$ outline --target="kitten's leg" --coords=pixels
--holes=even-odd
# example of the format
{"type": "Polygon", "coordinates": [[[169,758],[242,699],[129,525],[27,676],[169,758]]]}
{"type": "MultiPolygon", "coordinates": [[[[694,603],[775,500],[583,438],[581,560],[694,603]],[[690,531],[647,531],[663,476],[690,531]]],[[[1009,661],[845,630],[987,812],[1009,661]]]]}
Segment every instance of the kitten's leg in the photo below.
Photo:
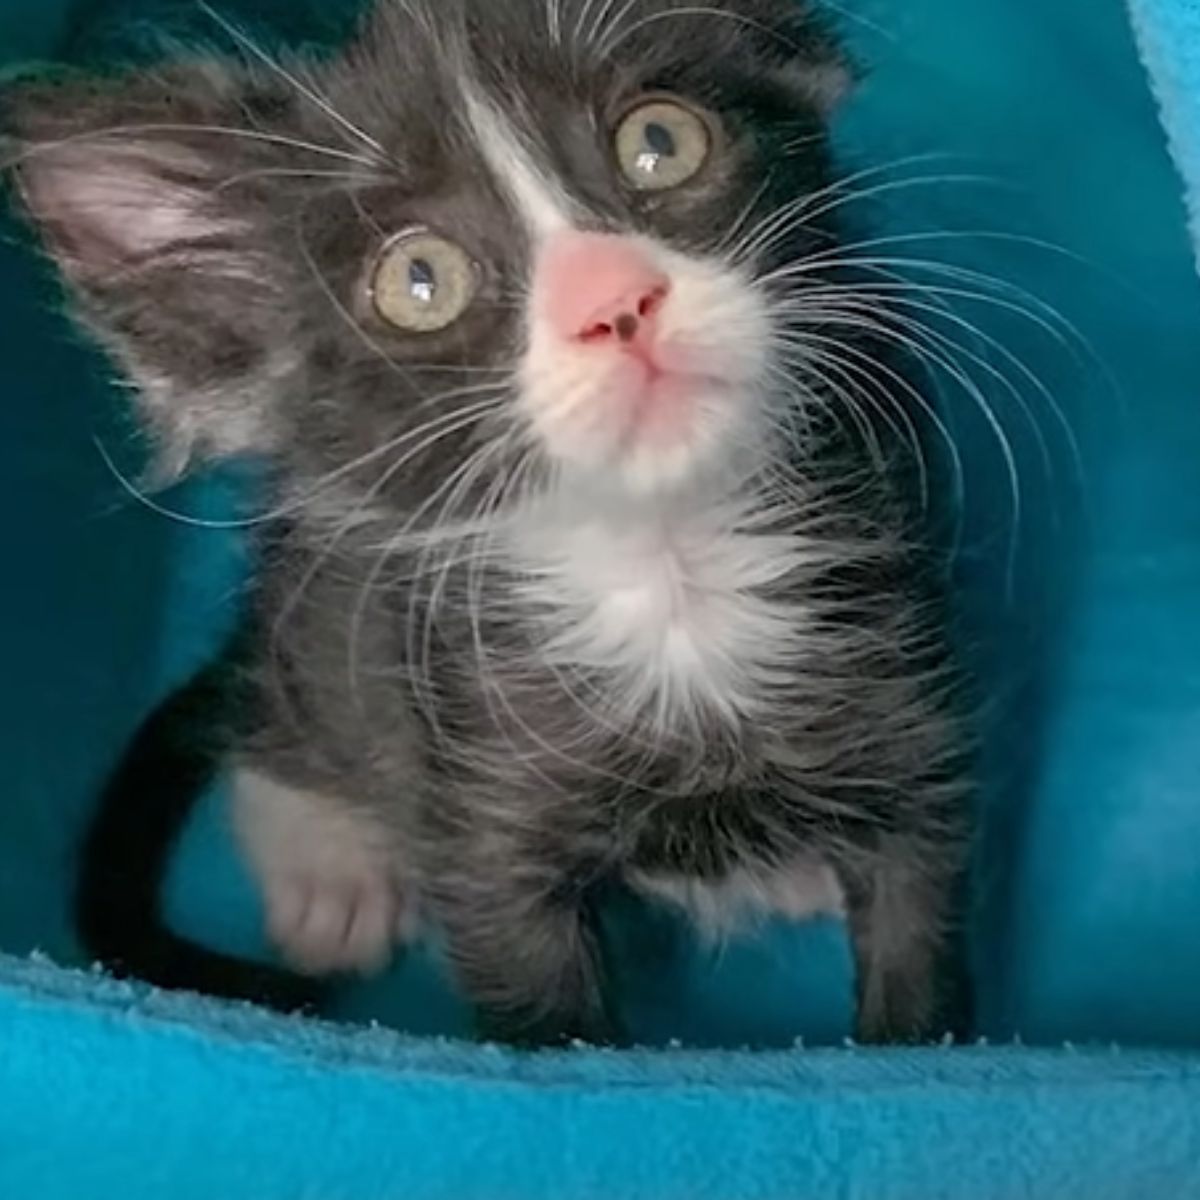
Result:
{"type": "Polygon", "coordinates": [[[497,904],[490,922],[481,922],[477,914],[465,914],[461,923],[452,918],[448,928],[452,955],[466,991],[476,1006],[478,1033],[486,1039],[531,1046],[563,1045],[578,1040],[607,1045],[614,1040],[614,1027],[605,1012],[597,951],[591,926],[576,906],[555,901],[533,901],[513,896],[497,904]]]}
{"type": "Polygon", "coordinates": [[[598,945],[583,890],[572,877],[571,863],[549,865],[511,845],[502,846],[484,835],[468,847],[459,843],[452,868],[437,871],[433,907],[437,920],[446,933],[449,952],[465,991],[477,1009],[480,1035],[490,1039],[529,1045],[562,1044],[576,1039],[603,1043],[613,1041],[613,1030],[606,1013],[598,945]]]}
{"type": "Polygon", "coordinates": [[[947,1032],[952,990],[948,933],[955,875],[953,856],[947,848],[899,835],[887,837],[841,871],[857,968],[857,1037],[864,1042],[914,1042],[947,1032]]]}
{"type": "Polygon", "coordinates": [[[393,832],[371,814],[337,799],[278,783],[258,772],[244,768],[236,774],[233,793],[234,826],[242,849],[262,885],[269,934],[290,965],[303,973],[316,975],[346,972],[374,973],[386,967],[397,944],[411,940],[416,931],[417,907],[413,878],[405,869],[393,832]]]}

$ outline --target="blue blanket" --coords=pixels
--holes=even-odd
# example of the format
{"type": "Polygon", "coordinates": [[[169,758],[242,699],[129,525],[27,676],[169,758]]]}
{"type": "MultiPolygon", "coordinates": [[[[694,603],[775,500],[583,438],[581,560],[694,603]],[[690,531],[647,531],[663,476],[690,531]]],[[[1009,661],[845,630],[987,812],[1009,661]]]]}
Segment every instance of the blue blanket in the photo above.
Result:
{"type": "MultiPolygon", "coordinates": [[[[0,735],[6,771],[0,815],[0,977],[0,1197],[377,1197],[618,1196],[1111,1197],[1200,1195],[1200,667],[1200,297],[1186,204],[1200,227],[1200,0],[1024,0],[838,0],[847,32],[871,70],[838,135],[850,163],[901,162],[872,214],[889,256],[937,261],[939,283],[997,276],[1011,289],[956,308],[1017,464],[1020,508],[992,429],[962,392],[945,396],[966,469],[958,581],[965,640],[989,696],[973,938],[982,1035],[1047,1046],[892,1053],[791,1048],[794,1039],[836,1044],[846,1032],[850,966],[840,928],[774,928],[715,961],[657,918],[614,914],[624,1002],[646,1052],[524,1058],[432,1038],[462,1031],[462,1013],[433,952],[412,958],[379,985],[346,989],[336,1015],[391,1025],[400,1033],[300,1024],[198,1000],[155,996],[20,957],[37,948],[68,964],[77,957],[65,913],[75,841],[99,781],[146,707],[210,649],[244,568],[239,541],[162,522],[128,500],[93,447],[128,440],[102,365],[54,316],[55,290],[21,243],[0,238],[0,528],[11,567],[0,593],[0,735]],[[669,1049],[673,1039],[692,1047],[758,1047],[757,1053],[669,1049]]],[[[216,943],[259,950],[254,896],[230,851],[215,799],[190,834],[172,886],[175,921],[216,943]]],[[[0,3],[0,59],[80,53],[102,3],[0,3]]],[[[210,481],[168,501],[189,513],[225,512],[227,481],[210,481]]],[[[306,5],[244,0],[240,6],[303,26],[306,5]]]]}
{"type": "Polygon", "coordinates": [[[1162,107],[1164,121],[1176,161],[1187,184],[1193,236],[1200,255],[1200,85],[1200,5],[1194,0],[1131,0],[1130,6],[1142,55],[1150,73],[1152,88],[1162,107]]]}

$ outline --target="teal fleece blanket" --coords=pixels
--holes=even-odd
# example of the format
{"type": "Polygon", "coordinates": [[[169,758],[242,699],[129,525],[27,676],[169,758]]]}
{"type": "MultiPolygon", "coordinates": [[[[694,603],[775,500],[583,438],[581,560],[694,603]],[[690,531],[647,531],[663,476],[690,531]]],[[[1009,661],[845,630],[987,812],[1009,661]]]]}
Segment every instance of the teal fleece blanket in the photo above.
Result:
{"type": "MultiPolygon", "coordinates": [[[[8,565],[0,595],[0,946],[12,955],[0,964],[0,1196],[93,1197],[551,1197],[1148,1197],[1200,1195],[1200,637],[1200,290],[1193,242],[1200,194],[1200,0],[840,0],[834,8],[869,71],[837,134],[850,163],[898,165],[874,203],[882,255],[965,293],[975,271],[1007,281],[991,304],[955,297],[975,369],[1009,438],[1020,490],[988,424],[949,379],[944,402],[965,462],[957,579],[968,649],[989,700],[972,929],[980,1034],[1004,1045],[894,1053],[846,1049],[849,962],[840,928],[770,928],[714,959],[656,916],[615,914],[624,1005],[646,1051],[521,1057],[457,1042],[464,1016],[431,948],[376,984],[346,989],[333,1015],[355,1025],[305,1024],[185,997],[160,997],[25,957],[36,949],[67,965],[77,960],[66,909],[76,840],[99,782],[145,709],[214,645],[245,567],[238,539],[170,524],[129,500],[94,447],[128,441],[106,367],[55,316],[55,288],[10,224],[0,245],[0,529],[8,565]]],[[[170,898],[176,923],[218,944],[258,950],[255,899],[231,852],[215,797],[182,852],[170,898]]],[[[0,59],[7,63],[94,52],[138,3],[0,0],[0,59]]],[[[346,4],[249,0],[225,6],[300,35],[342,18],[346,4]]],[[[167,500],[194,515],[225,513],[235,480],[211,480],[167,500]]]]}

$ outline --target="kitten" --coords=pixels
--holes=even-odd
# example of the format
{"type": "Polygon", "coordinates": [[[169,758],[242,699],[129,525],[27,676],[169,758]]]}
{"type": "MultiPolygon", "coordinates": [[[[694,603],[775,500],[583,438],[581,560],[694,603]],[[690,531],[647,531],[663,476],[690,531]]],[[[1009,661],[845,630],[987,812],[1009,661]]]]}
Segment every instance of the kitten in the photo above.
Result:
{"type": "MultiPolygon", "coordinates": [[[[869,1040],[923,1037],[946,1020],[939,974],[961,854],[964,751],[941,615],[911,501],[911,430],[924,402],[861,332],[887,320],[838,284],[838,196],[825,131],[848,71],[832,36],[797,0],[381,0],[352,43],[329,61],[275,60],[235,32],[246,61],[188,60],[124,77],[25,84],[6,100],[23,202],[70,283],[81,318],[128,373],[168,470],[249,455],[267,460],[274,481],[250,620],[237,652],[152,720],[112,786],[92,844],[112,856],[143,827],[170,839],[191,798],[222,761],[235,767],[235,824],[262,884],[272,934],[292,966],[312,976],[381,966],[423,919],[440,929],[484,1035],[534,1043],[620,1037],[591,909],[598,885],[615,881],[680,906],[715,936],[765,914],[845,913],[857,953],[859,1035],[869,1040]],[[149,787],[162,766],[176,773],[167,797],[149,787]]],[[[154,901],[161,865],[142,867],[142,889],[93,868],[84,913],[106,958],[176,986],[206,960],[217,991],[250,987],[282,1004],[297,996],[284,974],[234,984],[231,965],[176,942],[170,971],[124,927],[154,901]]]]}

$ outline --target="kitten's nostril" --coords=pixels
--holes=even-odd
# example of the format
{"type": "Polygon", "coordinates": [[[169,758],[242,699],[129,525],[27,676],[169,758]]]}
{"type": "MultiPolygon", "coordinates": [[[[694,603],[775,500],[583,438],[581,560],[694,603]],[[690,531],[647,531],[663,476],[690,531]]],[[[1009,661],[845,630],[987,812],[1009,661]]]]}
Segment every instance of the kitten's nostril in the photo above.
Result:
{"type": "Polygon", "coordinates": [[[630,346],[646,337],[652,330],[654,319],[665,303],[669,290],[668,286],[663,285],[648,290],[639,296],[628,296],[611,307],[605,312],[603,319],[596,319],[586,325],[575,335],[579,341],[586,343],[599,343],[615,337],[622,345],[630,346]]]}
{"type": "Polygon", "coordinates": [[[656,314],[662,307],[665,301],[668,289],[663,285],[644,295],[638,305],[638,314],[644,319],[656,314]]]}
{"type": "Polygon", "coordinates": [[[580,340],[587,342],[594,342],[603,340],[611,336],[614,331],[612,325],[606,322],[597,322],[580,331],[580,340]]]}

